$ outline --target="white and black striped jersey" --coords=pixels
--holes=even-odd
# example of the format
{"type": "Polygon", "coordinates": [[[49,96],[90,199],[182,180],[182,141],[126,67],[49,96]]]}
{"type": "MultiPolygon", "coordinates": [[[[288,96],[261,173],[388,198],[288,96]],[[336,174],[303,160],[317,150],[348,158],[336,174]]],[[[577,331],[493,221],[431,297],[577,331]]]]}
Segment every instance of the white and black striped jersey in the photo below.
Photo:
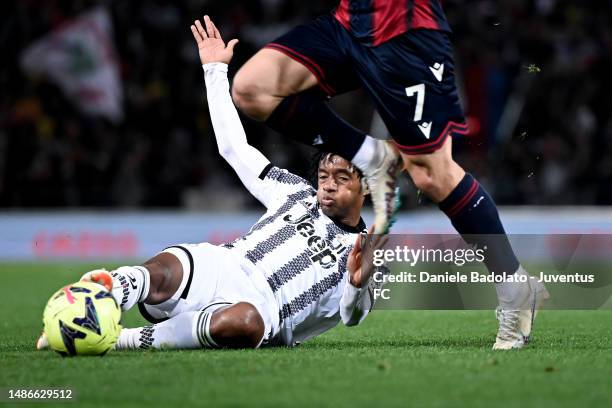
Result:
{"type": "Polygon", "coordinates": [[[335,222],[323,214],[318,205],[315,189],[300,177],[273,166],[263,154],[249,144],[229,92],[229,82],[227,78],[227,64],[217,62],[204,65],[208,104],[219,152],[235,171],[247,189],[268,209],[246,235],[225,246],[242,259],[247,268],[263,274],[276,299],[280,324],[279,343],[291,345],[317,335],[333,327],[341,320],[348,325],[358,325],[369,312],[373,303],[371,284],[361,289],[354,288],[348,281],[347,260],[359,232],[366,230],[362,219],[357,227],[351,227],[335,222]]]}
{"type": "Polygon", "coordinates": [[[335,326],[340,320],[339,305],[347,279],[347,259],[359,232],[365,231],[365,225],[362,219],[357,227],[352,227],[336,222],[323,214],[318,203],[315,189],[304,179],[287,171],[270,165],[262,172],[260,188],[267,191],[266,203],[267,211],[250,230],[247,234],[226,246],[247,259],[264,274],[278,302],[281,333],[286,344],[303,341],[335,326]]]}

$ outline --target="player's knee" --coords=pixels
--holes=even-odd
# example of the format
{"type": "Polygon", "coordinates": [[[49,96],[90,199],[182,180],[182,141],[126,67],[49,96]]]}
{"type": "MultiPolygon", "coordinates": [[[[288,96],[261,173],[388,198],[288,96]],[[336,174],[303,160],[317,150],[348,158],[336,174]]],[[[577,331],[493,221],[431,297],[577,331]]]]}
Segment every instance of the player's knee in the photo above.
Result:
{"type": "Polygon", "coordinates": [[[234,77],[231,94],[234,104],[245,114],[255,119],[262,120],[267,116],[263,104],[259,104],[257,100],[261,99],[264,93],[262,89],[253,81],[249,80],[248,75],[239,73],[234,77]]]}
{"type": "Polygon", "coordinates": [[[453,183],[453,178],[445,174],[439,174],[424,172],[410,172],[412,179],[417,189],[434,202],[438,203],[444,199],[452,190],[454,186],[453,183]]]}
{"type": "Polygon", "coordinates": [[[263,319],[258,311],[252,304],[244,302],[240,302],[229,307],[218,311],[213,314],[213,318],[211,322],[211,335],[216,342],[223,347],[232,348],[254,348],[259,345],[264,334],[265,326],[263,319]]]}
{"type": "Polygon", "coordinates": [[[178,289],[182,280],[183,274],[182,266],[179,260],[173,254],[162,252],[144,263],[143,265],[149,272],[150,281],[149,284],[149,291],[145,303],[153,305],[158,304],[170,299],[178,289]]]}
{"type": "Polygon", "coordinates": [[[427,196],[430,196],[432,192],[434,192],[436,188],[436,182],[432,174],[428,172],[421,169],[416,169],[410,172],[411,177],[417,189],[427,196]]]}
{"type": "Polygon", "coordinates": [[[263,319],[259,312],[253,305],[244,302],[244,315],[242,321],[244,339],[248,343],[249,347],[253,348],[258,346],[264,334],[265,326],[263,319]]]}
{"type": "Polygon", "coordinates": [[[448,155],[440,155],[432,159],[414,158],[408,161],[406,168],[410,175],[415,185],[422,193],[435,202],[439,202],[445,198],[456,186],[463,176],[464,172],[460,166],[448,155]]]}
{"type": "Polygon", "coordinates": [[[231,94],[233,101],[236,106],[242,110],[244,107],[248,106],[250,101],[254,98],[256,91],[252,85],[242,79],[242,76],[239,71],[238,73],[234,78],[231,90],[231,94]]]}

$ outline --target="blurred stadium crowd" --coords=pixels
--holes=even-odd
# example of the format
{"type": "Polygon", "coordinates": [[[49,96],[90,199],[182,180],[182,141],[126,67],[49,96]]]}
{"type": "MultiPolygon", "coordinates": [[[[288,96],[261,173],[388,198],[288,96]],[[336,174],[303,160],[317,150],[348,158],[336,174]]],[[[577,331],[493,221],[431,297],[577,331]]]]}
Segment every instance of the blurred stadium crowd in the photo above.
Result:
{"type": "MultiPolygon", "coordinates": [[[[0,92],[0,207],[182,207],[192,209],[243,209],[256,204],[217,153],[204,95],[203,77],[189,28],[192,21],[206,12],[214,18],[226,38],[240,38],[230,75],[264,44],[299,23],[332,10],[337,1],[263,0],[149,0],[135,1],[21,0],[2,5],[0,92]],[[68,19],[102,3],[111,13],[123,89],[123,120],[118,123],[81,114],[52,81],[24,73],[18,61],[28,45],[68,19]]],[[[452,28],[458,74],[471,134],[456,144],[457,159],[480,178],[499,204],[612,205],[612,1],[512,0],[445,0],[444,6],[452,28]]],[[[262,125],[243,118],[249,140],[278,165],[306,173],[311,151],[285,140],[262,125]]],[[[373,107],[363,93],[357,92],[333,101],[338,112],[358,127],[370,131],[373,107]]],[[[428,206],[410,186],[404,189],[409,207],[428,206]]]]}

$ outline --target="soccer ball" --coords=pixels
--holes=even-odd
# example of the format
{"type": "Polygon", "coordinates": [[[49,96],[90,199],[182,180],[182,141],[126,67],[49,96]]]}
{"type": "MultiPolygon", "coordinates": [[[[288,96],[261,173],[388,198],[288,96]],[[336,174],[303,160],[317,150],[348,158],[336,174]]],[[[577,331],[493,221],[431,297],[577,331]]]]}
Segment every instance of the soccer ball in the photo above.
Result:
{"type": "Polygon", "coordinates": [[[120,323],[121,310],[111,293],[99,284],[81,281],[64,287],[59,290],[51,297],[46,306],[43,315],[44,331],[47,337],[50,348],[65,356],[82,355],[103,355],[111,349],[117,340],[122,327],[120,323]]]}

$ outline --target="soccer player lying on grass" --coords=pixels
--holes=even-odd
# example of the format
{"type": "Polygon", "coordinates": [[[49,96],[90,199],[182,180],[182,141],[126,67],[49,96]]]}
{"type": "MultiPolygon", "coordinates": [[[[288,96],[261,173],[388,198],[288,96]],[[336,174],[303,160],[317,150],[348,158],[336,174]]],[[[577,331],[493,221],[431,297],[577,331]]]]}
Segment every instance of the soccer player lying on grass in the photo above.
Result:
{"type": "MultiPolygon", "coordinates": [[[[220,153],[228,161],[249,191],[266,206],[267,211],[247,234],[228,244],[216,246],[207,243],[178,245],[167,248],[140,266],[124,266],[110,272],[99,270],[86,273],[82,279],[101,283],[108,288],[124,311],[138,304],[140,311],[154,325],[121,330],[116,349],[177,348],[255,348],[264,345],[295,345],[334,327],[341,319],[346,326],[358,325],[366,316],[373,306],[371,264],[367,259],[372,250],[382,246],[385,239],[379,236],[366,240],[364,223],[360,214],[366,192],[360,172],[349,162],[337,155],[324,154],[318,162],[317,189],[298,176],[273,166],[259,151],[249,145],[230,95],[227,70],[235,40],[226,46],[216,30],[205,32],[199,21],[191,28],[197,41],[204,72],[210,113],[220,153]],[[370,246],[362,248],[362,239],[370,246]]],[[[47,341],[43,333],[37,347],[44,348],[47,341]]]]}

